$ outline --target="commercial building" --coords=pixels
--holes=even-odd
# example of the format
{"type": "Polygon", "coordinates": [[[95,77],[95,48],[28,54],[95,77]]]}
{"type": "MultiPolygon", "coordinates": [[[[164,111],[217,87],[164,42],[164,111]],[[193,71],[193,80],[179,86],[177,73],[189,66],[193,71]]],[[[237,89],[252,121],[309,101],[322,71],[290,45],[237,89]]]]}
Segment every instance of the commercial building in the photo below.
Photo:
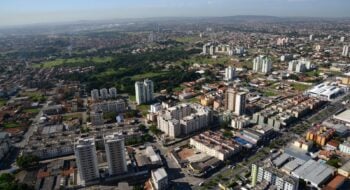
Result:
{"type": "Polygon", "coordinates": [[[246,102],[246,92],[238,91],[238,89],[235,89],[231,88],[227,90],[225,94],[225,110],[228,110],[239,116],[244,114],[245,110],[246,102]]]}
{"type": "Polygon", "coordinates": [[[238,144],[234,143],[233,141],[229,139],[225,139],[221,133],[218,133],[210,131],[207,131],[191,138],[190,141],[190,145],[193,146],[200,151],[203,152],[220,160],[223,161],[232,156],[236,154],[240,151],[242,147],[238,144]]]}
{"type": "Polygon", "coordinates": [[[152,100],[153,102],[154,85],[152,81],[147,79],[143,81],[137,81],[135,84],[135,89],[136,101],[138,105],[151,102],[152,100]]]}
{"type": "Polygon", "coordinates": [[[311,96],[318,97],[322,99],[330,101],[331,100],[337,97],[342,94],[347,90],[342,87],[341,87],[336,84],[328,82],[325,82],[315,86],[306,92],[311,96]]]}
{"type": "Polygon", "coordinates": [[[106,152],[106,159],[107,157],[109,175],[115,175],[122,174],[126,172],[127,172],[127,168],[125,150],[124,140],[123,136],[122,136],[117,133],[113,133],[115,134],[105,136],[104,139],[104,144],[106,152]]]}
{"type": "Polygon", "coordinates": [[[168,176],[164,168],[161,168],[151,171],[152,182],[154,186],[154,189],[159,190],[166,190],[168,186],[168,176]]]}
{"type": "Polygon", "coordinates": [[[95,144],[95,139],[93,138],[81,138],[76,141],[76,142],[74,146],[74,150],[76,158],[76,161],[80,178],[81,185],[85,185],[89,182],[100,179],[99,178],[99,174],[97,156],[95,144]]]}
{"type": "Polygon", "coordinates": [[[230,81],[234,79],[235,75],[235,68],[231,66],[230,66],[226,68],[225,71],[225,80],[230,81]]]}
{"type": "Polygon", "coordinates": [[[346,141],[346,142],[340,144],[339,146],[339,150],[344,153],[347,154],[349,154],[350,156],[350,142],[346,141]]]}
{"type": "Polygon", "coordinates": [[[342,166],[338,169],[338,174],[339,174],[345,177],[349,178],[350,176],[350,161],[347,162],[342,166]]]}
{"type": "Polygon", "coordinates": [[[198,104],[192,104],[185,103],[169,108],[160,113],[157,119],[158,125],[156,126],[168,136],[172,138],[180,137],[178,136],[182,135],[187,135],[193,132],[201,129],[208,126],[212,120],[212,113],[210,109],[206,107],[202,106],[198,104]]]}
{"type": "Polygon", "coordinates": [[[266,74],[271,72],[272,68],[272,63],[271,59],[266,56],[262,55],[261,55],[257,57],[253,60],[253,71],[256,72],[262,73],[266,74]]]}

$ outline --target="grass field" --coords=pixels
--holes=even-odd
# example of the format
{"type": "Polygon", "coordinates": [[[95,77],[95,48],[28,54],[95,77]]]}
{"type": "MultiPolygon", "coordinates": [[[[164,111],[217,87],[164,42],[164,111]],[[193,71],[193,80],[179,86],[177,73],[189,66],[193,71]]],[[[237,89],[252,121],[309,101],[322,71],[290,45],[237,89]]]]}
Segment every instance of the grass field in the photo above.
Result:
{"type": "Polygon", "coordinates": [[[131,79],[135,81],[137,81],[147,79],[151,79],[157,77],[164,76],[168,74],[168,72],[152,72],[141,74],[140,74],[132,76],[131,79]]]}
{"type": "Polygon", "coordinates": [[[309,88],[311,87],[308,85],[297,83],[292,83],[291,85],[295,90],[300,91],[304,91],[308,89],[309,88]]]}
{"type": "Polygon", "coordinates": [[[21,96],[28,96],[31,100],[35,102],[39,101],[43,101],[47,98],[40,92],[36,92],[38,91],[34,92],[23,92],[22,91],[21,96]]]}
{"type": "Polygon", "coordinates": [[[39,68],[41,67],[46,68],[51,68],[60,66],[65,65],[74,66],[78,64],[83,64],[81,63],[89,62],[97,64],[109,62],[113,60],[113,58],[108,56],[106,57],[100,57],[84,58],[78,57],[80,58],[76,58],[62,59],[62,58],[50,61],[44,62],[43,63],[34,65],[34,67],[39,68]]]}
{"type": "Polygon", "coordinates": [[[12,122],[7,122],[3,123],[3,127],[6,128],[14,128],[21,127],[20,124],[19,124],[15,122],[11,121],[12,122]]]}

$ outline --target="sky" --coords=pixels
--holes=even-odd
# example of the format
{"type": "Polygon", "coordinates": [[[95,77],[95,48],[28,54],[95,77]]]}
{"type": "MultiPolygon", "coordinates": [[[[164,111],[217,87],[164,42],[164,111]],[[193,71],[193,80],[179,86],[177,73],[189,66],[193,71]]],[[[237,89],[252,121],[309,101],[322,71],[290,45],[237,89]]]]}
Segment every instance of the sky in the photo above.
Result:
{"type": "Polygon", "coordinates": [[[249,15],[266,15],[271,16],[294,17],[350,17],[350,0],[0,0],[0,26],[20,25],[25,24],[48,23],[73,21],[84,20],[101,20],[106,19],[129,18],[162,17],[187,17],[220,16],[249,15]]]}

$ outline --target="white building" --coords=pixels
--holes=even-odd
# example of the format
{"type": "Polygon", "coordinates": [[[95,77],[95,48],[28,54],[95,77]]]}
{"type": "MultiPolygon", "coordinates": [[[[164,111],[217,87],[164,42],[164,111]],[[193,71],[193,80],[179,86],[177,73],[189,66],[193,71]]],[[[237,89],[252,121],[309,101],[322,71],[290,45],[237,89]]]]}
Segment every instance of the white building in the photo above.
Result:
{"type": "Polygon", "coordinates": [[[103,125],[104,123],[103,112],[101,111],[97,111],[99,112],[90,112],[90,120],[92,125],[103,125]]]}
{"type": "Polygon", "coordinates": [[[100,90],[100,98],[103,99],[108,99],[109,97],[108,90],[105,88],[101,89],[100,90]]]}
{"type": "Polygon", "coordinates": [[[270,73],[272,69],[272,63],[271,59],[266,56],[262,55],[261,55],[257,57],[253,60],[253,71],[256,72],[263,73],[267,74],[265,73],[270,73]]]}
{"type": "Polygon", "coordinates": [[[74,146],[74,150],[76,159],[77,166],[80,179],[81,185],[85,185],[89,182],[100,179],[99,178],[99,174],[97,156],[95,144],[95,139],[93,138],[82,138],[78,139],[74,146]]]}
{"type": "Polygon", "coordinates": [[[108,164],[108,170],[110,175],[115,175],[122,174],[126,172],[127,172],[127,168],[125,150],[124,140],[123,136],[120,135],[116,133],[114,134],[105,136],[104,139],[104,143],[106,152],[106,156],[108,164]]]}
{"type": "Polygon", "coordinates": [[[93,101],[95,101],[99,100],[99,91],[97,89],[93,89],[92,91],[91,89],[91,96],[93,101]]]}
{"type": "Polygon", "coordinates": [[[117,89],[114,87],[110,88],[109,89],[109,97],[115,99],[113,98],[117,98],[117,89]]]}
{"type": "Polygon", "coordinates": [[[339,145],[339,150],[342,152],[350,155],[350,143],[349,142],[345,142],[339,145]]]}
{"type": "Polygon", "coordinates": [[[295,60],[289,62],[288,71],[293,72],[299,73],[307,71],[311,69],[311,61],[310,61],[306,59],[302,58],[303,59],[295,60]]]}
{"type": "Polygon", "coordinates": [[[152,113],[156,113],[160,111],[161,111],[162,107],[162,104],[160,103],[154,103],[156,104],[152,104],[150,107],[150,112],[152,113]]]}
{"type": "Polygon", "coordinates": [[[135,89],[136,101],[138,105],[145,103],[149,103],[149,102],[153,101],[154,85],[152,81],[147,79],[142,82],[143,81],[139,81],[135,83],[135,89]]]}
{"type": "Polygon", "coordinates": [[[212,116],[211,111],[209,108],[202,106],[198,104],[184,104],[186,103],[171,107],[161,113],[160,114],[157,119],[158,124],[158,128],[165,133],[169,137],[175,138],[181,135],[187,135],[193,132],[208,126],[212,120],[212,116]]]}
{"type": "Polygon", "coordinates": [[[241,116],[237,117],[233,117],[231,121],[231,127],[235,129],[242,129],[249,125],[250,123],[250,118],[246,116],[241,116]]]}
{"type": "Polygon", "coordinates": [[[117,113],[124,112],[126,109],[126,104],[124,100],[116,100],[114,101],[106,101],[92,104],[91,107],[94,112],[102,111],[104,113],[112,112],[117,113]]]}
{"type": "Polygon", "coordinates": [[[342,53],[342,56],[346,57],[349,56],[349,46],[348,45],[344,45],[342,53]]]}
{"type": "Polygon", "coordinates": [[[231,88],[227,90],[225,94],[225,109],[230,111],[239,116],[240,115],[244,114],[245,110],[246,102],[246,92],[241,92],[236,89],[233,89],[231,88]]]}
{"type": "Polygon", "coordinates": [[[341,94],[342,94],[347,90],[342,87],[332,83],[328,82],[325,82],[315,86],[306,92],[311,96],[321,98],[325,100],[329,100],[329,101],[337,97],[341,94]]]}
{"type": "Polygon", "coordinates": [[[154,188],[154,189],[159,190],[166,190],[168,186],[168,177],[167,173],[164,168],[158,168],[160,169],[152,170],[151,173],[152,181],[154,188]]]}
{"type": "Polygon", "coordinates": [[[231,66],[230,66],[226,68],[225,71],[225,80],[230,81],[232,81],[234,79],[235,75],[235,68],[231,66]]]}

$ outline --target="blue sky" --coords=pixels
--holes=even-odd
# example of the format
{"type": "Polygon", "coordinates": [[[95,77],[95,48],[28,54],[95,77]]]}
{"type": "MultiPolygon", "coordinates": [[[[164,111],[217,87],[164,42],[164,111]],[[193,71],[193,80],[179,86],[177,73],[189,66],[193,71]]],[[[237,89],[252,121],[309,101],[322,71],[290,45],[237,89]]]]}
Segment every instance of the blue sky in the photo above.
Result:
{"type": "Polygon", "coordinates": [[[0,0],[0,26],[52,22],[72,21],[79,20],[94,20],[116,18],[132,18],[176,16],[174,17],[191,16],[222,16],[245,15],[260,15],[283,16],[300,16],[323,17],[350,17],[350,0],[0,0]]]}

